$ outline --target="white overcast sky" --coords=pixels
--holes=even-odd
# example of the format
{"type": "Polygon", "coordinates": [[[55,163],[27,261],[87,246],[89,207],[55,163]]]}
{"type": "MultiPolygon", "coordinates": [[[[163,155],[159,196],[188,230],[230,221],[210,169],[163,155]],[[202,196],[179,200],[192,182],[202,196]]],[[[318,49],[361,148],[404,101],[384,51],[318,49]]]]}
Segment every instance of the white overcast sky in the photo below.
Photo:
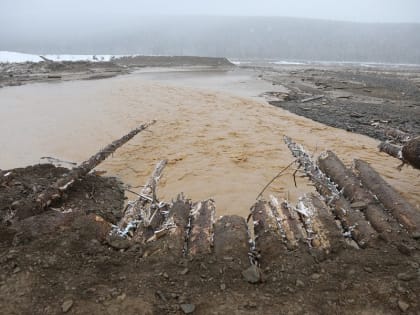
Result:
{"type": "Polygon", "coordinates": [[[0,0],[0,16],[9,21],[18,22],[27,19],[40,22],[45,19],[62,19],[76,23],[78,18],[103,19],[110,17],[168,15],[217,15],[240,16],[277,16],[298,17],[366,22],[411,22],[420,23],[420,0],[282,0],[147,0],[21,0],[0,0]]]}

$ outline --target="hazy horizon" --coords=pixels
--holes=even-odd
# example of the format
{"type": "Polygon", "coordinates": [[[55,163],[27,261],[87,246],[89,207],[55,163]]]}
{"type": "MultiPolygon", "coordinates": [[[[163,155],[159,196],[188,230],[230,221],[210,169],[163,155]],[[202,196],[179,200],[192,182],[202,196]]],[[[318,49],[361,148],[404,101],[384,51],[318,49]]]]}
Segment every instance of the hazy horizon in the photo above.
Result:
{"type": "Polygon", "coordinates": [[[283,0],[262,0],[257,3],[253,0],[236,0],[226,1],[216,0],[209,2],[186,0],[173,1],[157,0],[153,2],[142,0],[101,1],[65,0],[59,2],[51,0],[1,0],[0,5],[0,50],[40,54],[124,54],[220,56],[232,58],[273,58],[301,60],[356,61],[403,63],[420,63],[420,2],[415,0],[356,0],[349,2],[339,2],[331,0],[283,0]]]}

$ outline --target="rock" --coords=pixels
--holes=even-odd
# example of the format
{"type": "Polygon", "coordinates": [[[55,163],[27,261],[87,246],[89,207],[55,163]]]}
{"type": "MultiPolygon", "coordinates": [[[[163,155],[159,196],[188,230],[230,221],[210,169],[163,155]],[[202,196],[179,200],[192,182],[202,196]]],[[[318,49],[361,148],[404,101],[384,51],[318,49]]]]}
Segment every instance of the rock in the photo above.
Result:
{"type": "Polygon", "coordinates": [[[129,240],[117,237],[113,237],[109,239],[108,240],[108,245],[116,249],[127,249],[131,246],[131,242],[129,240]]]}
{"type": "Polygon", "coordinates": [[[414,279],[415,277],[416,279],[416,274],[407,272],[405,273],[399,273],[397,276],[398,279],[404,281],[409,281],[414,279]]]}
{"type": "Polygon", "coordinates": [[[368,267],[364,267],[364,269],[363,267],[364,271],[369,272],[367,273],[372,273],[373,272],[372,268],[368,267]]]}
{"type": "Polygon", "coordinates": [[[410,305],[404,301],[402,300],[398,300],[398,306],[402,312],[403,312],[407,311],[410,305]]]}
{"type": "Polygon", "coordinates": [[[73,300],[69,299],[64,301],[61,308],[62,308],[63,313],[66,313],[67,312],[72,308],[73,304],[73,300]]]}
{"type": "Polygon", "coordinates": [[[299,287],[304,287],[305,286],[304,282],[298,279],[297,281],[296,279],[296,286],[299,287]]]}
{"type": "Polygon", "coordinates": [[[166,279],[170,278],[169,277],[168,273],[164,272],[163,275],[164,278],[166,279]]]}
{"type": "Polygon", "coordinates": [[[181,308],[185,315],[186,314],[190,314],[194,312],[195,310],[195,305],[193,304],[181,304],[180,306],[181,308]]]}
{"type": "Polygon", "coordinates": [[[226,288],[226,286],[223,282],[220,286],[221,290],[225,290],[226,288]]]}
{"type": "Polygon", "coordinates": [[[190,271],[188,270],[190,269],[186,268],[179,272],[180,275],[185,275],[190,271]]]}
{"type": "Polygon", "coordinates": [[[123,293],[120,295],[116,297],[117,301],[122,302],[126,299],[126,295],[127,294],[123,293]]]}
{"type": "Polygon", "coordinates": [[[253,284],[261,282],[261,272],[258,267],[259,266],[253,265],[250,266],[250,267],[242,272],[242,274],[246,281],[253,284]]]}
{"type": "Polygon", "coordinates": [[[350,205],[351,208],[354,209],[363,209],[367,207],[367,204],[365,202],[359,201],[360,202],[355,202],[350,205]]]}
{"type": "Polygon", "coordinates": [[[321,275],[317,273],[315,273],[311,275],[311,279],[313,280],[317,280],[320,279],[321,275]]]}

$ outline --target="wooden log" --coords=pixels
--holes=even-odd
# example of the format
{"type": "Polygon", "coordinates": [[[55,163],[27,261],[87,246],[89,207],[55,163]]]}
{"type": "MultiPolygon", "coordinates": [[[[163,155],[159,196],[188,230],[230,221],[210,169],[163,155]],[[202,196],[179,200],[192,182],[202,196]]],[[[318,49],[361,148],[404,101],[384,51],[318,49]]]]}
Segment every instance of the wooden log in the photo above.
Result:
{"type": "Polygon", "coordinates": [[[248,228],[245,219],[242,217],[234,215],[230,215],[228,216],[223,216],[215,222],[214,229],[214,251],[215,255],[218,259],[227,263],[233,262],[235,267],[237,265],[245,266],[249,264],[248,254],[250,249],[249,244],[249,239],[248,228]]]}
{"type": "Polygon", "coordinates": [[[337,188],[336,184],[322,172],[311,157],[302,146],[296,143],[290,137],[284,137],[285,142],[288,146],[299,165],[314,184],[316,189],[325,199],[332,210],[334,215],[339,219],[346,234],[350,234],[352,238],[361,248],[365,248],[368,244],[376,242],[377,233],[365,218],[364,214],[358,209],[352,208],[350,203],[346,200],[337,188]]]}
{"type": "Polygon", "coordinates": [[[278,224],[273,214],[269,204],[266,201],[260,200],[255,203],[251,209],[251,213],[253,221],[255,247],[261,256],[260,263],[265,264],[279,256],[285,251],[285,244],[278,224]]]}
{"type": "Polygon", "coordinates": [[[153,235],[155,229],[160,226],[164,218],[156,197],[156,187],[164,168],[167,164],[167,160],[162,160],[157,163],[154,170],[135,201],[128,203],[123,216],[118,224],[119,231],[117,233],[124,237],[132,237],[138,228],[140,229],[136,234],[136,241],[146,240],[153,235]]]}
{"type": "Polygon", "coordinates": [[[400,146],[394,145],[390,143],[386,142],[381,142],[378,147],[379,151],[387,153],[387,154],[396,158],[402,160],[402,147],[400,146]]]}
{"type": "Polygon", "coordinates": [[[306,238],[306,235],[296,212],[292,210],[289,204],[285,200],[280,204],[278,200],[275,197],[271,196],[270,205],[275,217],[277,217],[285,238],[286,240],[286,247],[290,250],[294,250],[298,248],[299,244],[304,242],[306,238]]]}
{"type": "Polygon", "coordinates": [[[194,205],[191,214],[191,229],[188,246],[189,250],[189,254],[193,256],[210,254],[212,251],[213,231],[213,227],[215,212],[215,205],[213,200],[210,199],[205,201],[199,202],[194,205]]]}
{"type": "Polygon", "coordinates": [[[404,162],[408,163],[414,167],[415,168],[420,169],[420,137],[416,137],[416,138],[409,140],[402,148],[402,158],[404,162]]]}
{"type": "Polygon", "coordinates": [[[398,226],[395,221],[391,226],[391,216],[387,215],[382,207],[367,190],[361,187],[361,183],[353,173],[345,167],[345,166],[332,151],[328,151],[319,157],[318,164],[321,170],[335,182],[342,190],[343,195],[354,204],[357,203],[375,230],[385,239],[389,240],[388,233],[395,232],[399,230],[398,226]]]}
{"type": "Polygon", "coordinates": [[[337,251],[339,247],[343,247],[343,237],[329,210],[328,206],[317,196],[314,194],[309,194],[299,199],[297,207],[304,223],[310,245],[314,248],[323,250],[327,254],[333,251],[337,251]]]}
{"type": "Polygon", "coordinates": [[[411,138],[411,135],[398,129],[392,128],[386,128],[384,131],[384,135],[388,138],[398,143],[404,143],[408,142],[411,138]]]}
{"type": "Polygon", "coordinates": [[[369,189],[393,215],[397,220],[401,224],[408,230],[411,235],[420,236],[420,213],[410,204],[391,186],[367,163],[361,160],[355,159],[355,167],[358,172],[364,186],[369,188],[369,189]]]}
{"type": "Polygon", "coordinates": [[[324,95],[317,95],[319,96],[315,96],[307,98],[301,100],[301,103],[305,103],[308,102],[313,101],[324,98],[324,95]]]}
{"type": "MultiPolygon", "coordinates": [[[[180,255],[182,254],[186,254],[187,250],[187,246],[189,234],[190,224],[190,214],[192,206],[190,200],[184,198],[184,197],[181,193],[173,204],[170,208],[168,218],[163,227],[162,230],[166,230],[168,234],[168,242],[170,243],[170,247],[173,252],[180,255]]],[[[155,232],[158,238],[161,233],[155,232]]]]}
{"type": "Polygon", "coordinates": [[[415,168],[420,169],[420,136],[410,140],[405,143],[402,147],[400,146],[394,145],[387,142],[381,142],[378,147],[381,152],[384,152],[396,158],[402,160],[404,165],[405,163],[409,164],[415,168]]]}
{"type": "Polygon", "coordinates": [[[17,218],[22,219],[41,212],[54,202],[62,197],[65,191],[71,187],[76,181],[81,179],[89,173],[94,168],[107,158],[110,155],[140,132],[144,130],[154,123],[156,121],[152,121],[141,125],[119,139],[114,141],[103,149],[98,152],[82,163],[77,167],[74,168],[54,183],[47,188],[37,196],[35,207],[32,207],[32,211],[26,211],[29,209],[23,209],[17,211],[16,216],[17,218]]]}

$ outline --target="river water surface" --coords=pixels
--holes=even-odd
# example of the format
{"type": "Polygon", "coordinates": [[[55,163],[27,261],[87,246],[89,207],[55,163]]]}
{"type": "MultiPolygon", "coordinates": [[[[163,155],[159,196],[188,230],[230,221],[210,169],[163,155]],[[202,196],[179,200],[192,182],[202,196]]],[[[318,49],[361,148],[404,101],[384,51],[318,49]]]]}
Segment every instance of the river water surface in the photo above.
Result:
{"type": "MultiPolygon", "coordinates": [[[[150,129],[139,134],[99,167],[110,175],[119,177],[126,183],[132,185],[134,190],[139,190],[160,159],[168,159],[169,163],[159,185],[158,196],[167,201],[183,191],[190,199],[197,200],[211,197],[215,199],[218,214],[234,214],[247,215],[250,207],[261,190],[279,171],[290,163],[293,159],[282,138],[285,134],[306,146],[308,150],[316,155],[327,149],[331,149],[350,166],[353,158],[361,158],[368,162],[419,209],[420,192],[417,186],[419,179],[418,173],[407,167],[400,172],[395,169],[399,161],[377,151],[378,142],[368,137],[329,127],[269,105],[257,95],[263,92],[275,90],[284,91],[283,87],[260,80],[251,72],[173,71],[163,69],[150,71],[146,69],[139,73],[104,80],[33,84],[17,87],[0,88],[0,169],[6,169],[42,162],[39,157],[48,156],[78,162],[82,161],[110,142],[126,133],[141,123],[153,119],[158,121],[150,129]]],[[[297,189],[292,178],[292,168],[270,186],[265,195],[274,194],[294,201],[304,192],[314,191],[306,179],[297,177],[297,189]]]]}

